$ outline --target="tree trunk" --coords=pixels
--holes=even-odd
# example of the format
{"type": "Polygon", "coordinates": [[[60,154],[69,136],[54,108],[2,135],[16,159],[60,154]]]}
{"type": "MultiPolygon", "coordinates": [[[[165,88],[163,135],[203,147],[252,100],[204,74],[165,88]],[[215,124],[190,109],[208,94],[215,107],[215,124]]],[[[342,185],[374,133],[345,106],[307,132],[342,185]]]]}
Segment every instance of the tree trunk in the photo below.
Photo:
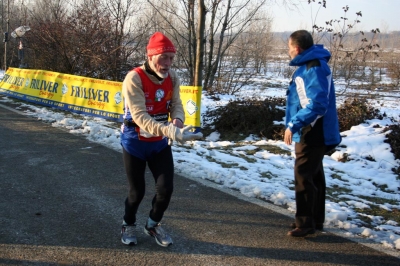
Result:
{"type": "Polygon", "coordinates": [[[226,5],[226,11],[223,24],[222,27],[219,38],[220,38],[217,52],[215,61],[210,72],[210,78],[208,82],[210,83],[206,84],[207,88],[211,88],[214,81],[214,79],[215,75],[218,69],[219,63],[221,59],[222,53],[222,47],[226,30],[228,26],[229,15],[231,7],[231,0],[228,0],[228,2],[226,5]]]}
{"type": "Polygon", "coordinates": [[[199,19],[198,28],[196,36],[197,36],[196,55],[196,62],[194,80],[194,86],[202,86],[203,75],[204,55],[204,36],[205,26],[206,12],[205,7],[204,0],[199,0],[199,19]]]}

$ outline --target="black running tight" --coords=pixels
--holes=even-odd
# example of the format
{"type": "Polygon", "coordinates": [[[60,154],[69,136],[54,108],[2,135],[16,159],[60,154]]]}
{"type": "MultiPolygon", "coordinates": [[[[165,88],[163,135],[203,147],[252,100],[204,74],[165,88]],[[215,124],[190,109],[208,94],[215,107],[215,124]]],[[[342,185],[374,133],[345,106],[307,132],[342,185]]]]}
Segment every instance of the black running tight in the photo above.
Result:
{"type": "Polygon", "coordinates": [[[174,167],[171,147],[168,145],[167,147],[158,153],[154,154],[150,159],[146,161],[131,155],[123,148],[123,159],[129,185],[129,193],[125,203],[125,212],[124,219],[126,223],[131,224],[136,223],[136,214],[140,204],[144,197],[145,193],[145,178],[146,162],[152,174],[155,182],[155,195],[152,201],[152,209],[150,210],[149,217],[156,222],[160,222],[169,204],[173,190],[173,185],[174,167]]]}

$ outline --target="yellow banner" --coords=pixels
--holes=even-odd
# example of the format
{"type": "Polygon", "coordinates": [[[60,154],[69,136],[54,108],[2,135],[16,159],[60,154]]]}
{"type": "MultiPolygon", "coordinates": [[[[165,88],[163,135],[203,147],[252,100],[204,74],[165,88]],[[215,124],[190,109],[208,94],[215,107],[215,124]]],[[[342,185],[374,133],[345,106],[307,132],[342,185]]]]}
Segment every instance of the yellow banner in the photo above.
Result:
{"type": "Polygon", "coordinates": [[[199,130],[201,126],[201,109],[200,111],[201,103],[202,87],[200,86],[180,86],[180,93],[182,102],[185,112],[185,125],[190,125],[194,126],[199,130]]]}
{"type": "Polygon", "coordinates": [[[48,71],[27,69],[9,68],[5,74],[0,84],[0,92],[7,95],[24,100],[75,112],[91,115],[113,120],[122,121],[123,108],[123,104],[121,91],[122,83],[66,74],[48,71]]]}
{"type": "MultiPolygon", "coordinates": [[[[123,121],[124,105],[122,97],[122,82],[117,82],[77,76],[42,70],[22,69],[9,67],[0,83],[0,93],[23,100],[74,112],[100,117],[111,120],[119,121],[123,121]]],[[[197,131],[199,130],[201,125],[200,113],[202,86],[180,86],[180,92],[182,101],[185,112],[185,125],[190,125],[195,126],[197,131]]]]}

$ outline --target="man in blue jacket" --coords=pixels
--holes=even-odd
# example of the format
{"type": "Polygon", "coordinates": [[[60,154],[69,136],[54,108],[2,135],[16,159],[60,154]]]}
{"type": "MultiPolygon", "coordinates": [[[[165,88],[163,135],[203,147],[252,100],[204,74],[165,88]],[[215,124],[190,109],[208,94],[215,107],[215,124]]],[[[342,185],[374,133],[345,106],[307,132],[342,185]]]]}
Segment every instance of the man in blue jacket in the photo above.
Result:
{"type": "Polygon", "coordinates": [[[295,141],[295,152],[296,156],[294,169],[296,208],[295,221],[292,225],[293,230],[288,232],[288,236],[301,237],[314,233],[315,229],[322,230],[325,217],[325,202],[326,186],[322,160],[325,153],[338,145],[341,140],[336,107],[335,90],[331,70],[327,64],[332,54],[321,45],[314,45],[312,36],[307,30],[294,31],[290,36],[288,45],[290,58],[290,66],[298,66],[293,75],[287,93],[286,116],[286,128],[284,138],[284,142],[289,145],[295,141]]]}

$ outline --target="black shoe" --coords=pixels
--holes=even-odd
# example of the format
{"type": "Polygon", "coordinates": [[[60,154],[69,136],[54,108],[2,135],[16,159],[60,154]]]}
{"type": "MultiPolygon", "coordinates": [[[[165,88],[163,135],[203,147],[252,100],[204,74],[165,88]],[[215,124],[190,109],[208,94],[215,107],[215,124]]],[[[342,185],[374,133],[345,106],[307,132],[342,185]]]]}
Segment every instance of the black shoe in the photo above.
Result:
{"type": "Polygon", "coordinates": [[[315,227],[316,230],[323,231],[324,228],[323,223],[318,223],[320,224],[316,224],[315,227]]]}
{"type": "Polygon", "coordinates": [[[288,232],[287,236],[298,237],[303,237],[309,234],[311,234],[315,233],[315,229],[313,228],[296,228],[293,230],[288,232]]]}
{"type": "MultiPolygon", "coordinates": [[[[323,223],[319,223],[321,224],[316,224],[315,229],[321,231],[323,231],[324,228],[323,223]]],[[[296,227],[296,223],[294,222],[290,224],[290,228],[295,229],[296,227]]]]}

